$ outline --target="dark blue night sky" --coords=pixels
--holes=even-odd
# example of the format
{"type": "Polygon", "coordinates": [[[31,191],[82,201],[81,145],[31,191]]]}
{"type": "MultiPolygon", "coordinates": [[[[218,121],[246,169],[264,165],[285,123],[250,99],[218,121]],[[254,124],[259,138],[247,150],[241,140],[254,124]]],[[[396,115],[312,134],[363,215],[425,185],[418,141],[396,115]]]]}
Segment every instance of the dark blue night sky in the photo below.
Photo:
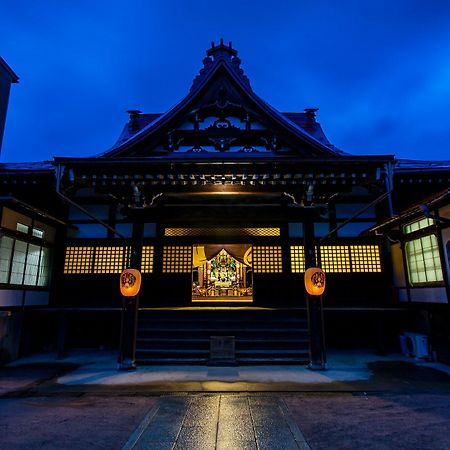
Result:
{"type": "Polygon", "coordinates": [[[128,117],[124,110],[139,109],[145,112],[164,112],[186,95],[212,40],[231,40],[256,93],[280,111],[301,111],[306,107],[319,107],[318,118],[331,142],[345,151],[356,154],[394,154],[400,158],[429,159],[450,159],[450,4],[449,0],[291,1],[206,1],[156,0],[110,1],[80,0],[76,2],[21,0],[14,2],[3,2],[0,15],[0,53],[20,77],[20,84],[13,85],[1,157],[1,161],[24,161],[49,159],[53,156],[89,156],[105,151],[114,143],[128,117]]]}

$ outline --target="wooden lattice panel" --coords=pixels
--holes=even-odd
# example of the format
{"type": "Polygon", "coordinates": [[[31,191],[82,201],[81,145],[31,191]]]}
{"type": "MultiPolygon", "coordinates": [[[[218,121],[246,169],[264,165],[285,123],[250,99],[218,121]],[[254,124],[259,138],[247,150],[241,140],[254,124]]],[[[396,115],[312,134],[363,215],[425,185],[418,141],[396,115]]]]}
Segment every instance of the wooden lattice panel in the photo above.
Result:
{"type": "Polygon", "coordinates": [[[321,268],[326,272],[333,273],[351,272],[350,258],[348,246],[320,246],[321,268]]]}
{"type": "Polygon", "coordinates": [[[301,273],[305,272],[305,263],[304,246],[300,246],[298,245],[296,246],[291,246],[290,248],[291,262],[291,269],[292,273],[301,273]]]}
{"type": "Polygon", "coordinates": [[[92,272],[93,260],[94,253],[95,247],[75,246],[77,247],[67,247],[65,253],[64,274],[84,274],[92,272]]]}
{"type": "Polygon", "coordinates": [[[143,273],[152,273],[153,271],[154,246],[144,246],[142,249],[141,271],[143,273]]]}
{"type": "Polygon", "coordinates": [[[94,266],[93,272],[98,274],[117,273],[121,273],[124,267],[124,247],[97,247],[95,251],[94,266]]]}
{"type": "Polygon", "coordinates": [[[163,273],[182,273],[191,272],[192,268],[192,246],[163,246],[163,265],[162,269],[163,273]]]}
{"type": "Polygon", "coordinates": [[[255,273],[282,273],[282,253],[281,246],[253,246],[253,268],[255,273]]]}
{"type": "Polygon", "coordinates": [[[353,272],[381,272],[381,267],[380,250],[378,245],[350,245],[350,252],[353,272]]]}
{"type": "Polygon", "coordinates": [[[170,237],[199,236],[244,236],[265,237],[276,237],[280,236],[280,228],[259,228],[255,227],[251,228],[237,228],[215,227],[211,227],[209,228],[165,228],[165,236],[170,237]]]}

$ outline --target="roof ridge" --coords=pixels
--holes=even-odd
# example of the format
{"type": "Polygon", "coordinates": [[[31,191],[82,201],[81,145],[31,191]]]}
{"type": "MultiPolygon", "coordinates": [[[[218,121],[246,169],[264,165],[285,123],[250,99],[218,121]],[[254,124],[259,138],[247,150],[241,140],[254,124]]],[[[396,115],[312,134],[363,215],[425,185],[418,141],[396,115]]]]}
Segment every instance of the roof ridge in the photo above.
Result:
{"type": "Polygon", "coordinates": [[[214,42],[211,43],[211,48],[207,49],[206,53],[207,55],[203,60],[203,65],[198,74],[194,79],[190,88],[190,92],[197,90],[198,86],[202,84],[205,79],[208,78],[209,74],[214,71],[216,67],[222,63],[227,64],[246,86],[252,91],[249,78],[245,75],[244,70],[240,67],[241,59],[237,56],[238,54],[237,50],[232,47],[232,41],[229,42],[228,46],[225,45],[221,37],[219,45],[216,46],[214,42]]]}

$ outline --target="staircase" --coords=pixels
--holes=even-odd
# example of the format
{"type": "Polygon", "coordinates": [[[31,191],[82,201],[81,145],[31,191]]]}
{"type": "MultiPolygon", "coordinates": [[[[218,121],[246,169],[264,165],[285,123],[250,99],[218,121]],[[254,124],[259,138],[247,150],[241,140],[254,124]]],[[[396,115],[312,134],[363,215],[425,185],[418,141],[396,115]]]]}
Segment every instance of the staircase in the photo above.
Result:
{"type": "Polygon", "coordinates": [[[181,309],[140,309],[139,314],[139,321],[137,337],[137,363],[143,365],[186,364],[207,364],[209,359],[210,343],[210,336],[235,336],[236,362],[240,365],[267,364],[306,364],[308,360],[308,335],[306,315],[303,310],[292,309],[284,310],[247,308],[210,309],[179,308],[181,309]]]}

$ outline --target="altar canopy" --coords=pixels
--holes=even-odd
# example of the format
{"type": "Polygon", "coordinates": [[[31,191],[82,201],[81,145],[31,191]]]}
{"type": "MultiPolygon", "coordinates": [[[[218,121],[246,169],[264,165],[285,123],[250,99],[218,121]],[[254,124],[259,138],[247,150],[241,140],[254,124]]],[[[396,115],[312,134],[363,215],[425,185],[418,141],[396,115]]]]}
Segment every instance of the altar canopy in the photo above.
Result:
{"type": "Polygon", "coordinates": [[[252,246],[249,244],[220,244],[216,245],[193,245],[193,267],[197,267],[204,264],[218,255],[223,249],[234,258],[241,263],[251,267],[252,263],[251,253],[252,255],[252,246]]]}

